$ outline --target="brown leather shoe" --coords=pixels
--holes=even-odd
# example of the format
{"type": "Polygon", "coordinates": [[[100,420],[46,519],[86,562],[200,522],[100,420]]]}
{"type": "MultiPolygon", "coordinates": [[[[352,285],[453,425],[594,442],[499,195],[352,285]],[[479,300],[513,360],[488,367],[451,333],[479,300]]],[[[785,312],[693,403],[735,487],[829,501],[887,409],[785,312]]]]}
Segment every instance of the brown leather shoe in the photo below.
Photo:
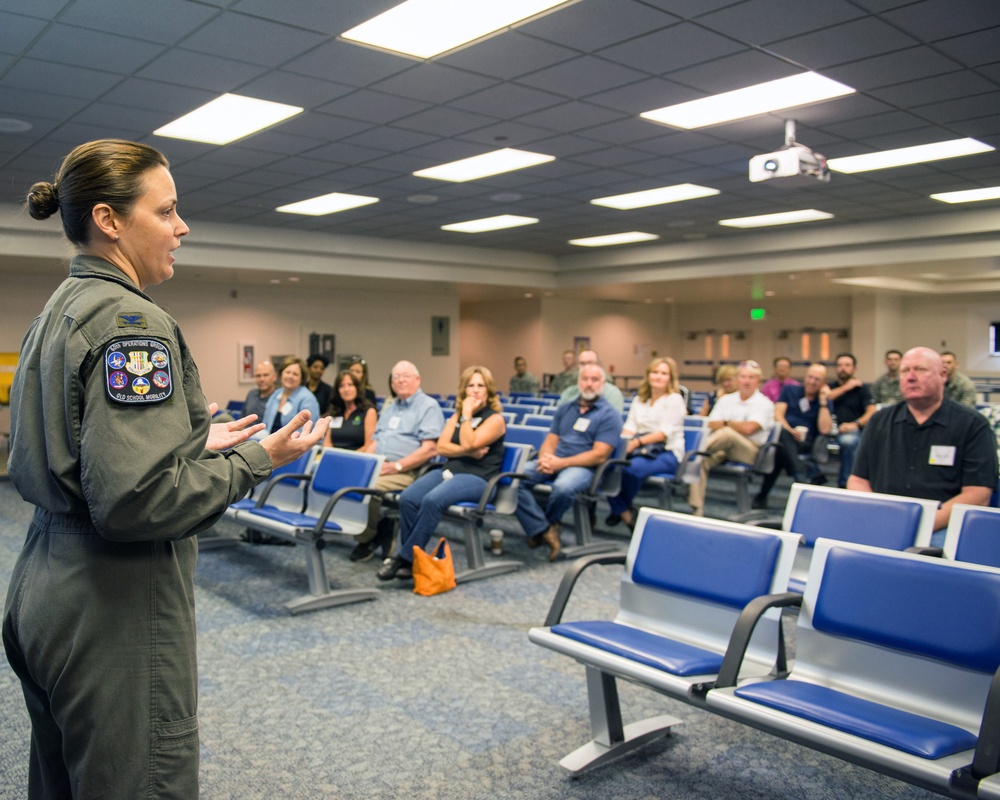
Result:
{"type": "Polygon", "coordinates": [[[560,529],[558,525],[552,525],[546,532],[542,534],[542,539],[548,546],[550,550],[548,561],[553,561],[557,558],[561,550],[560,529]]]}
{"type": "Polygon", "coordinates": [[[532,549],[538,548],[543,542],[544,534],[537,534],[537,535],[529,537],[526,540],[527,546],[532,549]]]}

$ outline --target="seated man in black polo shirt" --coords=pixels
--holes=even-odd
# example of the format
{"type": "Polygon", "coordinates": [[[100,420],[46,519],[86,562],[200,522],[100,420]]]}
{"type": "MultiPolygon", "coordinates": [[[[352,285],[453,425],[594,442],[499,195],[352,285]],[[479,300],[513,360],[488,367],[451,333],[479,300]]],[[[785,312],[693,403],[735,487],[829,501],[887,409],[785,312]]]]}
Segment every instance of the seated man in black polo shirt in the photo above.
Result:
{"type": "Polygon", "coordinates": [[[947,371],[939,355],[929,348],[917,347],[903,355],[900,372],[900,385],[903,401],[875,413],[865,429],[846,488],[854,490],[880,492],[936,500],[942,503],[935,517],[933,545],[940,546],[954,503],[987,505],[998,480],[997,442],[985,417],[974,409],[958,404],[943,395],[947,371]]]}

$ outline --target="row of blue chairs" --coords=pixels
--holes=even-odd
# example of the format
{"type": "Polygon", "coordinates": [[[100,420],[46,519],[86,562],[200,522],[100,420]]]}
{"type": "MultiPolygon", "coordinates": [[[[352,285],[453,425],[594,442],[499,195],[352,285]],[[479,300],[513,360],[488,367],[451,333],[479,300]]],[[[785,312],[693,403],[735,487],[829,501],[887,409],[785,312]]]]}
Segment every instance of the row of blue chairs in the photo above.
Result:
{"type": "MultiPolygon", "coordinates": [[[[698,707],[947,796],[1000,797],[1000,568],[822,538],[814,540],[804,593],[787,591],[800,549],[800,535],[643,508],[627,554],[604,554],[577,561],[568,569],[543,626],[530,630],[530,641],[584,664],[590,702],[591,740],[559,762],[573,773],[594,767],[661,736],[682,720],[663,715],[624,726],[615,683],[621,678],[698,707]],[[619,611],[613,620],[561,620],[578,578],[590,565],[623,564],[619,611]],[[790,663],[782,625],[781,608],[797,608],[794,663],[790,663]]],[[[996,511],[992,533],[998,539],[996,511]]]]}

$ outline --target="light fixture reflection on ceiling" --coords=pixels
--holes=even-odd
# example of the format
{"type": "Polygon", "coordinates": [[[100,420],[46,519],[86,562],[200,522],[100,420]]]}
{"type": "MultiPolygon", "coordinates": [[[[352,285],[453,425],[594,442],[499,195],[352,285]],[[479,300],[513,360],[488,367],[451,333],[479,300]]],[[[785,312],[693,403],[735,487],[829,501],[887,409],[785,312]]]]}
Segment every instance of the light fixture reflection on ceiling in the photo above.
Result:
{"type": "Polygon", "coordinates": [[[538,223],[539,219],[535,218],[513,215],[500,215],[491,217],[440,226],[442,230],[467,233],[478,233],[538,223]]]}
{"type": "Polygon", "coordinates": [[[154,131],[154,135],[220,145],[227,144],[301,113],[304,108],[227,93],[154,131]]]}
{"type": "Polygon", "coordinates": [[[510,148],[498,150],[444,164],[434,167],[414,172],[413,176],[453,182],[464,182],[555,161],[553,156],[510,148]]]}
{"type": "Polygon", "coordinates": [[[445,53],[503,30],[525,20],[570,4],[575,0],[468,0],[408,0],[341,34],[341,39],[402,55],[426,59],[445,53]]]}
{"type": "MultiPolygon", "coordinates": [[[[793,211],[731,219],[719,220],[718,224],[723,226],[741,228],[748,228],[790,224],[829,219],[833,217],[833,214],[812,209],[793,211]]],[[[790,274],[789,279],[794,279],[790,274]]]]}
{"type": "Polygon", "coordinates": [[[808,72],[641,113],[642,118],[684,129],[693,129],[828,100],[856,92],[853,88],[813,72],[808,72]]]}
{"type": "Polygon", "coordinates": [[[951,204],[1000,199],[1000,186],[995,186],[966,190],[931,194],[930,197],[935,200],[951,204]]]}
{"type": "Polygon", "coordinates": [[[283,213],[289,213],[313,216],[320,216],[339,212],[354,208],[379,202],[379,198],[334,192],[328,194],[281,206],[274,210],[283,213]]]}
{"type": "Polygon", "coordinates": [[[594,247],[609,246],[655,240],[661,238],[657,235],[636,231],[567,240],[569,244],[587,247],[594,247]]]}
{"type": "Polygon", "coordinates": [[[964,138],[852,156],[828,159],[827,164],[830,170],[843,173],[853,173],[883,169],[977,154],[993,151],[993,147],[971,138],[964,138]]]}
{"type": "Polygon", "coordinates": [[[593,199],[592,204],[624,210],[646,207],[677,202],[709,196],[718,195],[719,190],[687,183],[624,194],[593,199]]]}

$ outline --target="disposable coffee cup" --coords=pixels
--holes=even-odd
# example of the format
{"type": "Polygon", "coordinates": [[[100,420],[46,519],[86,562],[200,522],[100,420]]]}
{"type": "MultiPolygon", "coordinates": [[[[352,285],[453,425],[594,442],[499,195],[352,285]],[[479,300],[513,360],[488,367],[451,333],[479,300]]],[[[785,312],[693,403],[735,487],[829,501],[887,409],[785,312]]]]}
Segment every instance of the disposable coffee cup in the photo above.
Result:
{"type": "Polygon", "coordinates": [[[809,430],[808,426],[795,426],[795,430],[799,433],[803,440],[807,437],[809,430]]]}
{"type": "Polygon", "coordinates": [[[503,531],[499,529],[493,529],[489,531],[491,552],[495,555],[501,555],[503,551],[503,531]]]}

